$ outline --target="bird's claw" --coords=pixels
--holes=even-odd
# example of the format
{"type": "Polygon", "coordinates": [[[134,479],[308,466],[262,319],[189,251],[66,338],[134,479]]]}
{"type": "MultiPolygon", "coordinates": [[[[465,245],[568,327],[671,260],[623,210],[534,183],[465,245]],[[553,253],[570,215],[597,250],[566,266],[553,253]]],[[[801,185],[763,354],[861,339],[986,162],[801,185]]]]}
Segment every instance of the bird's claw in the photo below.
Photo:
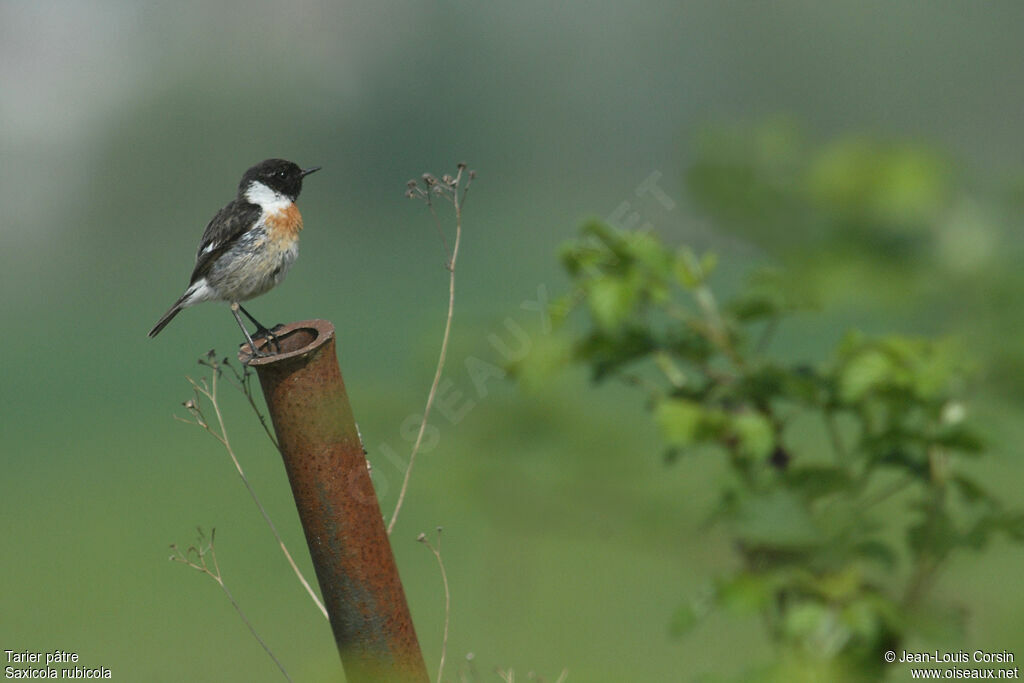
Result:
{"type": "Polygon", "coordinates": [[[279,323],[270,329],[260,326],[252,336],[252,344],[247,343],[240,346],[240,350],[248,356],[247,363],[256,358],[264,358],[273,356],[280,352],[280,347],[276,333],[285,327],[284,323],[279,323]],[[265,340],[267,348],[274,349],[269,352],[262,351],[256,344],[261,340],[265,340]]]}
{"type": "MultiPolygon", "coordinates": [[[[274,348],[275,352],[280,352],[280,346],[278,343],[278,339],[275,333],[284,328],[284,323],[279,323],[270,329],[260,326],[260,327],[253,336],[253,340],[265,339],[268,343],[268,346],[274,348]]],[[[265,354],[269,356],[274,354],[265,354]]]]}

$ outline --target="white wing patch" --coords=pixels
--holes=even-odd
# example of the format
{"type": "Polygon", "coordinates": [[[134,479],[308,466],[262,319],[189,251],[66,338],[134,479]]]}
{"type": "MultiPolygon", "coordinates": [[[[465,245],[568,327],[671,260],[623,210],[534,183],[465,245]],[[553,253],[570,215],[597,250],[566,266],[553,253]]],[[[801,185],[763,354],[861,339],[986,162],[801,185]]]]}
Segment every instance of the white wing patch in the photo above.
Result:
{"type": "Polygon", "coordinates": [[[182,307],[186,307],[218,298],[215,293],[208,283],[205,277],[198,280],[189,287],[182,301],[182,307]]]}

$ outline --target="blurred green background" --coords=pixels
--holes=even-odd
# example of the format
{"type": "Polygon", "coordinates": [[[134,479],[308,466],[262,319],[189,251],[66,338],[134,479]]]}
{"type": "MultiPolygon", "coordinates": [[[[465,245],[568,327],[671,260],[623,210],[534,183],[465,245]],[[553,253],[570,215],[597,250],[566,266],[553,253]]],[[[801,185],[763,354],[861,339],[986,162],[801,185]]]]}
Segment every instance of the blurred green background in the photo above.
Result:
{"type": "MultiPolygon", "coordinates": [[[[669,636],[670,615],[731,560],[730,549],[703,528],[714,463],[665,467],[658,436],[635,395],[623,387],[594,391],[578,372],[522,387],[493,378],[481,393],[466,368],[467,358],[497,363],[544,347],[550,333],[532,303],[565,288],[555,251],[588,215],[649,224],[669,242],[717,250],[726,276],[765,261],[802,268],[826,310],[779,336],[784,349],[816,358],[851,324],[873,331],[959,335],[977,354],[981,380],[971,393],[994,453],[977,470],[1011,501],[1020,491],[1020,276],[1024,81],[1019,49],[1024,7],[1018,3],[805,2],[493,3],[444,2],[53,3],[0,2],[0,317],[4,329],[1,404],[3,560],[0,564],[0,650],[76,650],[86,665],[109,667],[116,680],[278,680],[278,673],[212,582],[167,560],[169,543],[190,544],[196,526],[216,527],[221,570],[248,616],[296,680],[327,680],[338,671],[330,630],[298,586],[222,450],[209,436],[174,419],[208,348],[233,357],[239,333],[224,305],[189,309],[154,341],[144,334],[186,285],[200,232],[251,163],[276,155],[325,169],[305,182],[302,257],[284,285],[248,307],[270,324],[320,316],[337,325],[341,363],[386,512],[393,507],[402,474],[385,454],[409,452],[407,419],[422,410],[442,330],[447,283],[441,248],[425,208],[402,197],[407,179],[466,161],[480,173],[468,200],[448,377],[465,413],[456,423],[435,412],[438,442],[422,453],[393,543],[430,670],[440,657],[444,597],[434,558],[414,538],[440,524],[452,596],[450,678],[470,654],[482,680],[496,680],[495,667],[574,681],[680,680],[702,672],[733,674],[766,655],[756,623],[717,618],[684,640],[669,636]],[[880,184],[871,165],[858,164],[857,140],[903,141],[932,161],[893,172],[912,186],[878,211],[908,211],[940,205],[945,233],[901,233],[869,250],[809,230],[743,213],[759,202],[721,192],[723,167],[780,183],[757,189],[792,200],[786,174],[806,163],[821,171],[809,204],[842,217],[843,198],[880,184]],[[670,202],[636,188],[653,177],[670,202]]],[[[1011,649],[1022,643],[1021,549],[998,545],[983,557],[955,561],[936,591],[969,611],[968,631],[954,639],[914,643],[918,648],[1011,649]]],[[[282,466],[240,397],[224,393],[229,430],[248,475],[304,567],[310,566],[282,466]]]]}

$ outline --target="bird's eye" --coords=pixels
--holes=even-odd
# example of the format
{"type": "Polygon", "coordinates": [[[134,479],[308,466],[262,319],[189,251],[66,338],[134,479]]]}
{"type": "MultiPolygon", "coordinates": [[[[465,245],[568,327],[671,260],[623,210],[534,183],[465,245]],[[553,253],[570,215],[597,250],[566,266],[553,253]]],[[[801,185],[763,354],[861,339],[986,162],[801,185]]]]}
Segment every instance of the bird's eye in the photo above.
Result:
{"type": "Polygon", "coordinates": [[[281,178],[285,178],[287,174],[284,170],[280,170],[275,173],[275,177],[281,178]]]}

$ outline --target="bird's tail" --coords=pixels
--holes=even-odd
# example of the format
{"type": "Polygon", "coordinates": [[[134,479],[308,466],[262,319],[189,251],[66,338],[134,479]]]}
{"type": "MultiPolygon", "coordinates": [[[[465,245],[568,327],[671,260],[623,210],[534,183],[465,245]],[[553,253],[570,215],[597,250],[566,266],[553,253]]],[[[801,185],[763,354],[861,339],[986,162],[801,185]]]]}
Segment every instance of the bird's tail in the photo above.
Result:
{"type": "Polygon", "coordinates": [[[177,300],[171,307],[159,320],[147,335],[151,338],[156,336],[184,307],[185,300],[190,292],[185,292],[187,293],[177,300]]]}

